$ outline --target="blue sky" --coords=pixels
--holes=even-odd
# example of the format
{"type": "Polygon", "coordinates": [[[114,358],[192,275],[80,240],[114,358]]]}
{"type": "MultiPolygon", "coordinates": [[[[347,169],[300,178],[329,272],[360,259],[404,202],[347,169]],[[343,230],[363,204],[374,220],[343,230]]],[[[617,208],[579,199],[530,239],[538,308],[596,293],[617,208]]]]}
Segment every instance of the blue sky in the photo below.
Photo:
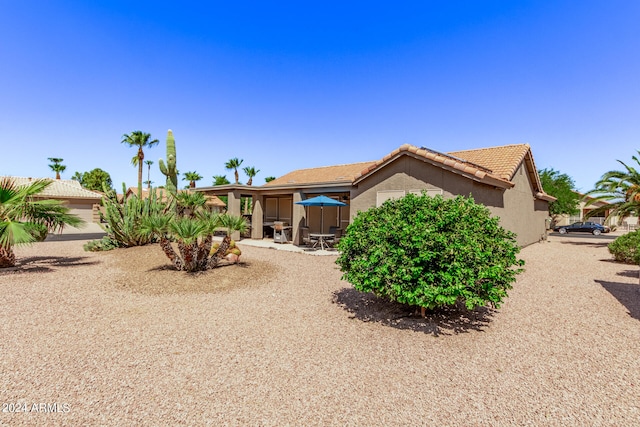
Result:
{"type": "Polygon", "coordinates": [[[157,186],[165,182],[156,165],[165,155],[166,130],[174,130],[180,172],[196,171],[205,177],[197,185],[210,185],[214,174],[234,175],[223,167],[226,160],[237,156],[260,171],[253,183],[262,184],[266,176],[279,176],[293,169],[378,159],[405,143],[448,151],[527,142],[531,145],[538,168],[553,168],[571,176],[580,190],[588,191],[605,171],[621,168],[616,159],[630,161],[640,147],[640,4],[637,0],[348,2],[259,2],[67,1],[0,0],[0,58],[0,131],[1,137],[0,175],[51,177],[47,157],[62,157],[67,168],[62,178],[98,167],[110,172],[117,189],[124,182],[134,186],[138,175],[130,160],[136,151],[120,143],[123,134],[136,130],[148,132],[161,143],[146,151],[146,159],[153,160],[151,178],[157,186]]]}

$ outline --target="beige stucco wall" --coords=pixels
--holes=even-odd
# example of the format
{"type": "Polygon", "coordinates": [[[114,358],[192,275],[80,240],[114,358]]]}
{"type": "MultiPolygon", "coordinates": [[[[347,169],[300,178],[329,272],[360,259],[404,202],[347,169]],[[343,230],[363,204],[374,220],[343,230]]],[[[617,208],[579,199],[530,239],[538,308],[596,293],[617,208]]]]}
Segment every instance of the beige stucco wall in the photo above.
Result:
{"type": "Polygon", "coordinates": [[[70,213],[76,215],[85,221],[89,223],[93,222],[97,223],[100,221],[98,212],[100,200],[96,199],[76,198],[65,198],[59,197],[52,199],[62,201],[70,211],[70,213]]]}
{"type": "Polygon", "coordinates": [[[547,218],[549,218],[548,209],[548,202],[534,198],[535,192],[530,181],[526,163],[522,163],[514,175],[511,181],[515,184],[513,188],[504,191],[503,199],[504,201],[504,207],[499,209],[488,205],[491,212],[496,216],[500,217],[500,224],[505,228],[516,233],[518,243],[523,246],[546,239],[547,218]]]}
{"type": "Polygon", "coordinates": [[[516,233],[518,243],[523,246],[540,241],[546,236],[545,220],[548,216],[548,202],[534,200],[534,193],[523,163],[513,179],[515,186],[506,190],[483,184],[409,156],[402,156],[359,183],[351,192],[351,219],[359,212],[376,205],[378,191],[400,190],[407,192],[425,189],[441,189],[444,197],[449,198],[459,195],[467,196],[472,195],[475,201],[488,207],[492,214],[499,217],[502,226],[516,233]]]}

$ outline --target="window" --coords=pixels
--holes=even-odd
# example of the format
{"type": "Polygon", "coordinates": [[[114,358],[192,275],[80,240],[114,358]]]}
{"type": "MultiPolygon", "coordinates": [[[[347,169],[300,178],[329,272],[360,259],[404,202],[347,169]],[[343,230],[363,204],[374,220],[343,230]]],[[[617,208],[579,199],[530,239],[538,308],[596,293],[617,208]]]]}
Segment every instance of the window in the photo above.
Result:
{"type": "Polygon", "coordinates": [[[396,199],[401,198],[405,196],[405,190],[387,190],[385,191],[378,191],[377,193],[376,206],[378,207],[382,205],[386,200],[392,199],[396,199]]]}

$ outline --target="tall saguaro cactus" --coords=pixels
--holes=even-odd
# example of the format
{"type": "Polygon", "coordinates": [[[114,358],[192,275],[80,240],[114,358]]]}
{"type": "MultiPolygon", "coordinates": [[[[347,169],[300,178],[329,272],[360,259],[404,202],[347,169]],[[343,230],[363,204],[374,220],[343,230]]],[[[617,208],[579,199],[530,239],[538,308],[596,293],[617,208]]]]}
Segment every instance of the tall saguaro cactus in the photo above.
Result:
{"type": "Polygon", "coordinates": [[[166,188],[169,193],[175,194],[177,190],[177,180],[176,155],[175,140],[171,129],[168,130],[166,145],[167,159],[166,165],[162,159],[159,160],[159,166],[162,173],[167,177],[166,182],[166,188]]]}

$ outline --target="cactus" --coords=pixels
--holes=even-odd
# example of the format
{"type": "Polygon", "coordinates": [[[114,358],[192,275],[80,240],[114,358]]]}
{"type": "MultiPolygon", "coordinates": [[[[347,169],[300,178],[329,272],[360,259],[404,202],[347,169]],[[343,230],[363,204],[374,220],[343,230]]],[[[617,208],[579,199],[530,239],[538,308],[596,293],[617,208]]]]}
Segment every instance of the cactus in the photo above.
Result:
{"type": "Polygon", "coordinates": [[[159,160],[159,165],[161,173],[167,176],[165,188],[171,194],[176,194],[177,190],[177,180],[176,155],[175,140],[171,129],[168,130],[166,146],[167,158],[166,166],[162,159],[159,160]]]}

